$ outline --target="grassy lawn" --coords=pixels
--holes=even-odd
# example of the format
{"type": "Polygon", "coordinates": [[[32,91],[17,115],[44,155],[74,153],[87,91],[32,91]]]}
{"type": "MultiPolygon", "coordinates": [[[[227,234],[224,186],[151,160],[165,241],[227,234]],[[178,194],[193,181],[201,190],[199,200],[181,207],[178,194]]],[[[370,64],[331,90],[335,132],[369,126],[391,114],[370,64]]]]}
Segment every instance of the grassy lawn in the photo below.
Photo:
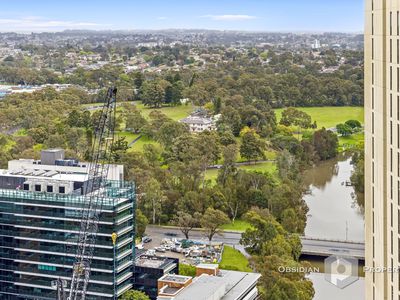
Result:
{"type": "Polygon", "coordinates": [[[262,163],[246,165],[243,165],[238,168],[246,171],[261,172],[265,172],[274,173],[276,170],[276,166],[275,162],[266,162],[262,163]]]}
{"type": "MultiPolygon", "coordinates": [[[[362,124],[364,121],[364,111],[363,107],[311,107],[300,108],[296,108],[305,112],[310,115],[313,121],[315,120],[319,129],[323,127],[328,128],[335,127],[338,123],[343,123],[348,120],[353,119],[360,121],[362,124]]],[[[280,120],[283,109],[276,109],[275,111],[278,121],[280,120]]]]}
{"type": "Polygon", "coordinates": [[[251,228],[251,226],[248,222],[241,220],[235,220],[235,222],[222,225],[220,228],[224,230],[228,230],[244,232],[247,229],[251,228]]]}
{"type": "Polygon", "coordinates": [[[347,149],[356,147],[363,144],[364,142],[364,133],[357,133],[347,137],[339,137],[339,151],[342,151],[347,149]]]}
{"type": "Polygon", "coordinates": [[[158,110],[165,114],[168,117],[176,121],[180,120],[186,117],[193,111],[194,107],[191,105],[183,105],[172,107],[167,106],[157,109],[145,107],[141,102],[137,101],[136,100],[135,104],[137,108],[141,111],[144,117],[148,118],[149,114],[154,110],[158,110]]]}
{"type": "Polygon", "coordinates": [[[222,255],[222,259],[219,265],[220,269],[230,270],[234,270],[246,272],[252,272],[248,265],[248,261],[244,255],[238,250],[236,250],[229,246],[224,246],[224,250],[222,255]]]}
{"type": "MultiPolygon", "coordinates": [[[[130,151],[134,151],[141,152],[143,151],[143,148],[145,144],[152,144],[161,149],[161,145],[157,142],[153,140],[143,136],[142,138],[141,138],[137,141],[130,147],[130,151]]],[[[137,137],[138,135],[136,134],[135,136],[137,137]]]]}
{"type": "MultiPolygon", "coordinates": [[[[251,172],[266,172],[273,173],[277,170],[275,162],[271,161],[272,162],[265,162],[256,164],[244,165],[238,166],[238,169],[245,170],[251,172]]],[[[218,169],[208,169],[206,172],[205,179],[213,181],[215,183],[216,180],[218,175],[218,169]]]]}
{"type": "Polygon", "coordinates": [[[123,137],[125,137],[125,139],[128,143],[128,144],[130,143],[140,135],[129,132],[123,131],[118,131],[120,132],[116,132],[115,135],[116,138],[123,137]]]}

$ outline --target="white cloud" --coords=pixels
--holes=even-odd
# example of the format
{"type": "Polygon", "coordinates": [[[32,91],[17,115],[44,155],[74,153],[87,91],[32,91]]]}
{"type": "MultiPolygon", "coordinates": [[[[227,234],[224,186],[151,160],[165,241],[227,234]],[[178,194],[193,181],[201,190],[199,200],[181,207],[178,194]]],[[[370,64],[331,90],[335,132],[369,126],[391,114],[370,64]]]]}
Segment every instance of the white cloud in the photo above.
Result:
{"type": "Polygon", "coordinates": [[[16,19],[8,18],[0,18],[0,31],[14,30],[17,31],[54,31],[68,29],[83,29],[94,28],[107,25],[89,22],[66,21],[56,20],[48,20],[38,17],[26,17],[24,18],[14,18],[16,19]]]}
{"type": "Polygon", "coordinates": [[[256,16],[237,14],[225,14],[223,15],[206,15],[201,17],[203,18],[207,18],[216,21],[240,21],[256,19],[257,18],[256,16]]]}
{"type": "Polygon", "coordinates": [[[167,20],[167,17],[161,16],[156,18],[159,20],[167,20]]]}

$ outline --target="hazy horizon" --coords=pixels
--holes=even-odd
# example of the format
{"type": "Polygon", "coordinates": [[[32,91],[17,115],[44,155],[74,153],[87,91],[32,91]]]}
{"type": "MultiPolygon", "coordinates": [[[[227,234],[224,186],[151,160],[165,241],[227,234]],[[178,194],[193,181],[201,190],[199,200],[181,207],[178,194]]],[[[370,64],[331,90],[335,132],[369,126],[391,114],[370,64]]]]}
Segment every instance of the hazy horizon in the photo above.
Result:
{"type": "Polygon", "coordinates": [[[155,0],[140,1],[114,0],[110,6],[110,1],[100,0],[79,1],[74,0],[56,2],[47,0],[30,1],[26,0],[16,0],[2,3],[2,9],[0,13],[0,32],[57,32],[69,29],[113,30],[160,30],[175,29],[224,30],[259,32],[334,32],[354,33],[363,31],[363,0],[305,0],[301,1],[295,0],[224,0],[214,1],[210,0],[194,1],[173,0],[169,1],[155,0]]]}

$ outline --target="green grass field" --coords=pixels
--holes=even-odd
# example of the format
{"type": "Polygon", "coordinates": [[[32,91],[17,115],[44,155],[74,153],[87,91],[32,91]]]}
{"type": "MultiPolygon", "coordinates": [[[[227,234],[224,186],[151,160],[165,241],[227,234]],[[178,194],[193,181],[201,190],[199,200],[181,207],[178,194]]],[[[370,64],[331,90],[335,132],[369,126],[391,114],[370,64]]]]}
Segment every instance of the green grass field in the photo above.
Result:
{"type": "Polygon", "coordinates": [[[221,229],[231,231],[238,231],[243,232],[247,229],[251,228],[251,225],[247,222],[243,220],[235,220],[234,224],[233,222],[225,224],[220,227],[221,229]]]}
{"type": "Polygon", "coordinates": [[[222,259],[219,265],[221,269],[229,270],[233,270],[245,272],[252,272],[251,268],[248,265],[249,263],[246,257],[238,250],[232,248],[232,247],[224,245],[224,250],[222,255],[222,259]]]}
{"type": "Polygon", "coordinates": [[[193,111],[194,107],[191,105],[182,105],[173,107],[165,106],[159,109],[149,108],[143,105],[140,101],[135,101],[137,102],[134,102],[136,106],[142,113],[145,118],[148,118],[149,115],[152,111],[157,110],[161,111],[163,113],[168,117],[176,121],[180,120],[186,117],[193,111]]]}
{"type": "MultiPolygon", "coordinates": [[[[311,116],[312,120],[317,122],[318,129],[323,127],[328,128],[335,127],[338,123],[343,123],[348,120],[353,119],[360,121],[362,124],[364,121],[364,107],[349,107],[307,107],[303,108],[297,107],[297,109],[305,112],[311,116]]],[[[283,109],[276,109],[275,111],[278,121],[280,120],[283,109]]]]}
{"type": "MultiPolygon", "coordinates": [[[[261,172],[265,172],[274,173],[276,170],[276,166],[275,162],[271,161],[272,162],[266,162],[248,165],[242,165],[238,167],[238,169],[247,170],[245,171],[261,172]]],[[[218,174],[219,169],[208,169],[206,172],[206,177],[205,175],[206,180],[210,180],[214,182],[216,181],[218,174]]]]}
{"type": "Polygon", "coordinates": [[[120,131],[115,133],[116,138],[123,137],[125,137],[125,139],[128,143],[128,144],[130,143],[140,135],[129,132],[124,131],[120,131]]]}
{"type": "Polygon", "coordinates": [[[347,137],[339,137],[339,151],[344,151],[342,150],[350,149],[363,145],[364,141],[364,134],[362,133],[357,133],[347,137]]]}
{"type": "MultiPolygon", "coordinates": [[[[152,144],[161,149],[161,145],[157,142],[144,136],[141,138],[132,145],[129,150],[130,151],[142,152],[145,144],[152,144]]],[[[136,134],[135,136],[137,137],[138,135],[136,134]]]]}

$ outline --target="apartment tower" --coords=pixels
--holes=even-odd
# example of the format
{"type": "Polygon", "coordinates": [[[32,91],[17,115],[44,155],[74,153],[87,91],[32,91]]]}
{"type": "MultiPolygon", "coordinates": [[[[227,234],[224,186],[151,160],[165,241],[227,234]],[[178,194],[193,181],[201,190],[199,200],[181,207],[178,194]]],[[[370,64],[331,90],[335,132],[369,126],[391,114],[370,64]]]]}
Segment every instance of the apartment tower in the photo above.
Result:
{"type": "MultiPolygon", "coordinates": [[[[28,159],[8,161],[8,169],[0,169],[0,300],[27,299],[56,300],[56,282],[59,278],[66,283],[65,289],[68,293],[75,259],[77,237],[80,229],[81,211],[86,209],[90,194],[86,192],[89,182],[88,173],[88,164],[79,162],[73,159],[64,159],[64,151],[60,149],[51,149],[42,152],[41,160],[28,159]]],[[[110,165],[107,182],[104,187],[92,192],[103,200],[91,267],[91,271],[86,300],[114,300],[133,286],[134,242],[134,218],[135,196],[134,183],[123,182],[123,165],[110,165]]]]}
{"type": "MultiPolygon", "coordinates": [[[[366,0],[365,7],[365,198],[366,246],[366,266],[378,268],[385,267],[400,267],[400,159],[400,122],[399,45],[400,36],[399,21],[400,0],[366,0]]],[[[366,272],[366,300],[400,299],[400,281],[399,272],[366,272]]]]}

